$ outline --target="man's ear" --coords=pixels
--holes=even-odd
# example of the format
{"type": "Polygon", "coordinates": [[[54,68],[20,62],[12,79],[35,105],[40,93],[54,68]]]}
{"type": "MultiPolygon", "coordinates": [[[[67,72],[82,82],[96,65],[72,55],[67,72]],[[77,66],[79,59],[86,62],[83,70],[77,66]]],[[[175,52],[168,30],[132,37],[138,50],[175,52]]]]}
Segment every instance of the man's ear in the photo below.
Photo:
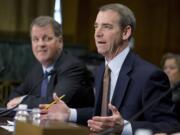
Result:
{"type": "Polygon", "coordinates": [[[132,34],[132,30],[131,26],[127,25],[129,26],[126,26],[123,30],[122,39],[125,40],[129,39],[129,38],[132,34]]]}
{"type": "Polygon", "coordinates": [[[59,35],[58,40],[61,44],[63,42],[63,38],[64,37],[60,36],[59,35]]]}
{"type": "Polygon", "coordinates": [[[58,37],[59,47],[60,48],[64,47],[63,46],[63,38],[64,37],[60,36],[58,37]]]}

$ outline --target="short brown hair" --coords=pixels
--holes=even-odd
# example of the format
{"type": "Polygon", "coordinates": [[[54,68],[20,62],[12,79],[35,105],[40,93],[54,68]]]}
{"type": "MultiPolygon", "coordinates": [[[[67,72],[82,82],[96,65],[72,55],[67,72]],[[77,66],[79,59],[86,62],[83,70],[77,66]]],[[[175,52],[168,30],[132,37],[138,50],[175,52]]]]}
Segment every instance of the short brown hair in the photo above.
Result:
{"type": "Polygon", "coordinates": [[[52,25],[54,33],[56,37],[62,36],[62,28],[61,24],[54,20],[52,17],[48,16],[40,16],[36,18],[32,21],[30,28],[30,34],[31,36],[31,31],[33,26],[35,25],[41,27],[43,27],[49,25],[49,24],[52,25]]]}

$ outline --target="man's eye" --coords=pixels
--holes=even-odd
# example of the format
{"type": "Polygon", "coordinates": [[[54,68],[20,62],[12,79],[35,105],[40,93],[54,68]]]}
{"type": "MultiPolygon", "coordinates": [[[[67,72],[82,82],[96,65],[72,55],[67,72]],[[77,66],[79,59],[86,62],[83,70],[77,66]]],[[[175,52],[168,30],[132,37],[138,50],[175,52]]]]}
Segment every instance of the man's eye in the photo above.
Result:
{"type": "Polygon", "coordinates": [[[52,39],[52,37],[45,37],[44,40],[46,42],[53,40],[52,39]]]}
{"type": "Polygon", "coordinates": [[[38,42],[38,39],[36,38],[32,38],[33,43],[34,42],[38,42]]]}
{"type": "Polygon", "coordinates": [[[104,28],[108,29],[112,29],[113,27],[109,25],[104,25],[104,28]]]}
{"type": "Polygon", "coordinates": [[[98,26],[96,25],[94,25],[95,30],[98,26]]]}

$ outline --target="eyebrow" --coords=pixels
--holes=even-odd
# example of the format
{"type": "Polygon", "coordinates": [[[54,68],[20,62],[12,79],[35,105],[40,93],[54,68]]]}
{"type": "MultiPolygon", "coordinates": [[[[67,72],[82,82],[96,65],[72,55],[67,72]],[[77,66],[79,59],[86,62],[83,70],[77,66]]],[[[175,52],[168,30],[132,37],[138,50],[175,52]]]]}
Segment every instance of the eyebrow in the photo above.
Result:
{"type": "MultiPolygon", "coordinates": [[[[114,26],[112,24],[108,23],[103,23],[100,25],[107,26],[114,26]]],[[[95,26],[97,26],[99,24],[95,22],[94,25],[95,26]]]]}

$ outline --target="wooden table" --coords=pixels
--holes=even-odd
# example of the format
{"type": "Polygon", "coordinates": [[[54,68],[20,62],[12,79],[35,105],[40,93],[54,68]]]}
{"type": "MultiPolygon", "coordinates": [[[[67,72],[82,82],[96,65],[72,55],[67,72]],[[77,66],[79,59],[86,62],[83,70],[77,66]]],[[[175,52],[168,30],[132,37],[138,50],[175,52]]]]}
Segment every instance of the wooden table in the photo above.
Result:
{"type": "MultiPolygon", "coordinates": [[[[74,123],[66,123],[58,121],[47,120],[45,121],[41,121],[40,125],[35,125],[31,122],[23,122],[17,121],[16,124],[16,135],[50,135],[58,135],[62,133],[62,134],[71,135],[89,135],[89,131],[87,127],[81,126],[74,123]]],[[[14,135],[14,133],[13,132],[9,132],[6,130],[2,128],[0,128],[0,135],[14,135]]],[[[3,125],[7,125],[7,120],[11,120],[12,122],[12,118],[7,118],[2,117],[4,118],[0,118],[0,124],[3,125]]]]}

